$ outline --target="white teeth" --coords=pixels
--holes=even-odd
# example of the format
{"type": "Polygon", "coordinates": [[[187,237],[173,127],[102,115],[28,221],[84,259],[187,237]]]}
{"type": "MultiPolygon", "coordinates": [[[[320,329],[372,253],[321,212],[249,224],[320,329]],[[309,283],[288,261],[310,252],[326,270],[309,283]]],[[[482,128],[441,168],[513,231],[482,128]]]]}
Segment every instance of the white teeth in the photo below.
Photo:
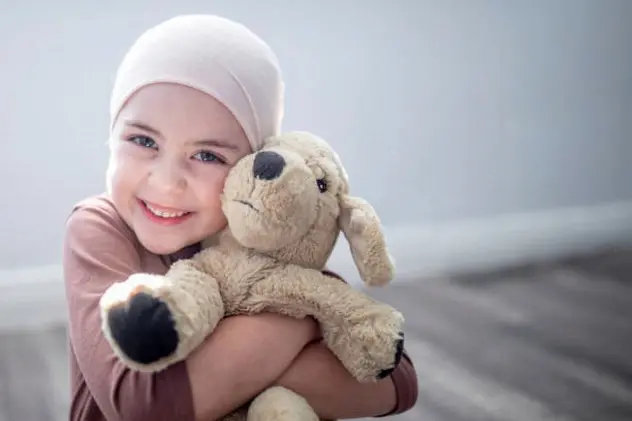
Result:
{"type": "Polygon", "coordinates": [[[167,212],[156,209],[151,207],[149,204],[145,203],[146,207],[155,215],[165,218],[175,218],[183,216],[187,214],[187,212],[167,212]]]}

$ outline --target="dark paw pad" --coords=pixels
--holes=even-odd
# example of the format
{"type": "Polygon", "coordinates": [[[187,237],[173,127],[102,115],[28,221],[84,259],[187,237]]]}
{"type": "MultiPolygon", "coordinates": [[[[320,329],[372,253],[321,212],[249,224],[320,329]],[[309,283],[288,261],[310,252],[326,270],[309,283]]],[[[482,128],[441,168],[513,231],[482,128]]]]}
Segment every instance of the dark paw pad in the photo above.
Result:
{"type": "Polygon", "coordinates": [[[400,331],[399,336],[400,336],[396,341],[395,347],[396,349],[393,366],[391,368],[380,371],[377,376],[377,379],[383,379],[391,375],[395,369],[401,361],[403,355],[404,347],[404,333],[400,331]]]}
{"type": "Polygon", "coordinates": [[[170,355],[176,350],[178,343],[178,334],[170,311],[165,303],[145,293],[138,293],[132,297],[127,305],[111,309],[108,315],[108,321],[111,333],[119,348],[131,359],[139,363],[148,364],[170,355]]]}

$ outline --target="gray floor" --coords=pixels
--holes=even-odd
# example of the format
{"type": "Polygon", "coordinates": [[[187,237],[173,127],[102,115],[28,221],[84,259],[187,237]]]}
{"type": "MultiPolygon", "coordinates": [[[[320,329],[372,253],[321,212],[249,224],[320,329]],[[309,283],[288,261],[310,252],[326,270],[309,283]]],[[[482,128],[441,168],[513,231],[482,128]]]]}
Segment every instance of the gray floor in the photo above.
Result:
{"type": "MultiPolygon", "coordinates": [[[[475,421],[502,420],[513,421],[572,420],[609,421],[632,420],[632,252],[612,252],[590,258],[526,267],[500,273],[447,279],[422,280],[393,287],[374,295],[399,307],[407,317],[407,347],[415,362],[419,373],[420,396],[418,405],[410,412],[392,419],[396,421],[475,421]]],[[[0,333],[0,421],[64,421],[67,402],[65,340],[63,327],[35,333],[0,333]]]]}
{"type": "Polygon", "coordinates": [[[66,343],[65,330],[63,326],[56,326],[38,332],[0,333],[0,421],[61,421],[67,419],[67,404],[68,406],[66,343]]]}

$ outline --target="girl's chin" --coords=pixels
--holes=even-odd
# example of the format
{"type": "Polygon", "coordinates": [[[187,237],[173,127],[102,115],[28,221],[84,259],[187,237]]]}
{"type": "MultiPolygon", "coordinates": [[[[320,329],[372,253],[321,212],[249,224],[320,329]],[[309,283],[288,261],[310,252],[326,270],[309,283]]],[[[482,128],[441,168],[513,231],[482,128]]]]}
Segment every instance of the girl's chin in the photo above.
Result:
{"type": "Polygon", "coordinates": [[[137,234],[139,241],[144,248],[153,254],[162,255],[170,255],[178,252],[196,242],[186,238],[175,238],[172,236],[165,238],[167,236],[158,236],[148,233],[147,235],[137,234]]]}
{"type": "Polygon", "coordinates": [[[134,230],[139,241],[144,248],[154,254],[161,255],[170,255],[179,252],[200,242],[205,238],[202,234],[205,232],[220,230],[213,224],[202,224],[198,214],[193,214],[194,218],[189,219],[186,224],[169,226],[163,226],[150,222],[142,215],[135,216],[134,221],[134,230]]]}
{"type": "Polygon", "coordinates": [[[170,255],[176,253],[185,247],[183,246],[179,246],[162,243],[156,243],[149,241],[141,241],[143,247],[150,252],[157,255],[170,255]]]}

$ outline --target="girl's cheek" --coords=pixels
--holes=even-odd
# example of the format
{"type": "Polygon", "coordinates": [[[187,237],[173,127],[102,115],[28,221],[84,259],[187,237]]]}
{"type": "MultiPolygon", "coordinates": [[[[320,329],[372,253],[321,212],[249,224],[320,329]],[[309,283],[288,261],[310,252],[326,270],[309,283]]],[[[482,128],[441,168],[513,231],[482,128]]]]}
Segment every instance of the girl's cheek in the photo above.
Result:
{"type": "Polygon", "coordinates": [[[201,168],[196,168],[189,173],[188,184],[196,196],[203,202],[212,207],[218,202],[229,170],[228,166],[223,166],[212,164],[206,164],[201,168]]]}
{"type": "Polygon", "coordinates": [[[125,160],[130,160],[140,162],[149,160],[156,156],[156,151],[152,149],[148,148],[143,148],[133,144],[130,142],[122,142],[115,147],[115,153],[120,159],[125,160]]]}
{"type": "Polygon", "coordinates": [[[208,186],[223,185],[224,181],[227,176],[230,169],[229,165],[224,165],[217,163],[205,163],[195,162],[190,168],[192,177],[195,179],[196,184],[208,186]]]}

